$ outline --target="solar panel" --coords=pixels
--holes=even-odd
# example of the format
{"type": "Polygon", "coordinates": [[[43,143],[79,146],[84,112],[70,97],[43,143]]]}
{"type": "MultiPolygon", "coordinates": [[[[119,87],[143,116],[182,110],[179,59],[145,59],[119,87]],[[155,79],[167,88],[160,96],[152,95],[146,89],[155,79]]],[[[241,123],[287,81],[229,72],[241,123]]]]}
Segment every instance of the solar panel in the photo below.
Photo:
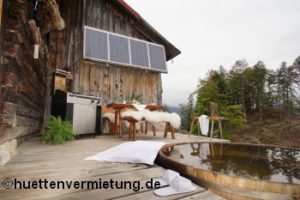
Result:
{"type": "Polygon", "coordinates": [[[147,43],[144,43],[146,42],[131,39],[130,41],[131,57],[131,64],[133,65],[140,66],[149,67],[149,61],[148,56],[147,43]]]}
{"type": "Polygon", "coordinates": [[[129,59],[129,53],[128,38],[123,37],[115,35],[110,34],[109,36],[110,54],[110,61],[121,63],[130,64],[129,59]]]}
{"type": "Polygon", "coordinates": [[[157,69],[158,70],[167,71],[166,64],[165,52],[163,47],[158,45],[150,44],[149,42],[148,46],[149,50],[150,60],[151,68],[157,69]]]}
{"type": "Polygon", "coordinates": [[[123,65],[130,67],[136,67],[163,72],[167,72],[165,52],[164,46],[137,39],[130,37],[125,36],[86,26],[84,28],[84,58],[92,59],[93,60],[106,62],[123,65]]]}
{"type": "Polygon", "coordinates": [[[104,32],[101,32],[97,30],[86,28],[85,31],[85,47],[84,54],[85,52],[85,57],[90,58],[94,58],[102,60],[108,60],[108,49],[107,40],[108,34],[104,32]]]}

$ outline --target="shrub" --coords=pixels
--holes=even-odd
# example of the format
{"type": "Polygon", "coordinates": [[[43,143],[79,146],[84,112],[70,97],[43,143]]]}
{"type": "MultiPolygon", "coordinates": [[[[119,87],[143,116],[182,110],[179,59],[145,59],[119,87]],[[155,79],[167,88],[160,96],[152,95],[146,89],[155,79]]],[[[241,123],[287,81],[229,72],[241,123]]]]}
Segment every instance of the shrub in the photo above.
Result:
{"type": "Polygon", "coordinates": [[[43,141],[47,143],[56,144],[63,144],[67,141],[74,140],[75,138],[74,133],[75,135],[74,130],[70,122],[68,121],[64,121],[59,117],[50,116],[47,126],[47,130],[46,133],[43,134],[43,141]]]}
{"type": "Polygon", "coordinates": [[[224,122],[224,127],[223,134],[225,139],[230,139],[233,133],[237,132],[244,129],[246,126],[246,120],[244,117],[244,115],[241,108],[241,105],[230,105],[226,107],[221,111],[220,116],[225,117],[226,119],[224,122]]]}
{"type": "Polygon", "coordinates": [[[221,116],[225,117],[227,120],[226,122],[228,126],[229,126],[232,128],[244,128],[246,124],[246,119],[245,121],[244,115],[241,108],[241,105],[229,105],[231,106],[227,106],[222,112],[221,110],[221,116]]]}

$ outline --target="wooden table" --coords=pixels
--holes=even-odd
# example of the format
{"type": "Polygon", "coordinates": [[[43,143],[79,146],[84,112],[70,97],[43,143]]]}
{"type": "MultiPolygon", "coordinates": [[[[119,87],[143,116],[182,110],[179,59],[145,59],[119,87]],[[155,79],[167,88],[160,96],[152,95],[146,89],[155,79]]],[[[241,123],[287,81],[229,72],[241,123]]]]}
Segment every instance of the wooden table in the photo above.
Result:
{"type": "MultiPolygon", "coordinates": [[[[107,105],[107,107],[110,107],[114,109],[115,111],[115,124],[113,132],[115,135],[119,135],[120,138],[121,136],[121,111],[124,109],[128,109],[137,110],[134,104],[128,103],[124,103],[114,102],[112,103],[107,105]]],[[[146,109],[151,110],[149,111],[160,110],[164,108],[164,107],[160,105],[154,104],[147,104],[145,108],[146,109]]]]}

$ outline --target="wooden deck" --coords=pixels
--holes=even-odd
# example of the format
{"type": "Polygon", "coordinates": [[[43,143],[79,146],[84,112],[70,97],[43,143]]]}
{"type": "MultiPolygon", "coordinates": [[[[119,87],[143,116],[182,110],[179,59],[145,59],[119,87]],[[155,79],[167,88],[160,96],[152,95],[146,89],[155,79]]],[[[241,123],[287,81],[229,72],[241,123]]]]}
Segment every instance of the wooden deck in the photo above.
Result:
{"type": "MultiPolygon", "coordinates": [[[[121,138],[110,136],[99,136],[95,138],[90,137],[84,138],[62,145],[53,145],[43,144],[40,138],[34,138],[22,144],[18,148],[18,155],[14,156],[11,161],[3,167],[0,167],[0,182],[6,178],[16,178],[19,180],[32,180],[46,179],[49,181],[55,181],[59,180],[64,181],[81,181],[85,180],[90,181],[102,179],[102,181],[112,179],[116,181],[141,181],[141,185],[152,178],[161,176],[165,169],[157,165],[151,166],[140,164],[134,164],[114,163],[90,161],[84,161],[84,158],[99,152],[128,140],[127,137],[121,138]]],[[[166,197],[159,197],[153,194],[153,190],[145,189],[136,192],[131,189],[102,189],[96,190],[54,189],[20,189],[16,190],[10,189],[4,189],[1,182],[0,191],[0,199],[87,199],[163,199],[199,199],[220,200],[222,198],[207,190],[198,186],[196,191],[188,193],[166,197]]],[[[210,138],[193,136],[189,137],[182,134],[176,134],[176,140],[166,139],[162,138],[162,133],[159,132],[157,136],[153,137],[150,133],[146,136],[138,135],[138,139],[162,141],[169,143],[185,141],[201,141],[208,140],[210,138]]]]}

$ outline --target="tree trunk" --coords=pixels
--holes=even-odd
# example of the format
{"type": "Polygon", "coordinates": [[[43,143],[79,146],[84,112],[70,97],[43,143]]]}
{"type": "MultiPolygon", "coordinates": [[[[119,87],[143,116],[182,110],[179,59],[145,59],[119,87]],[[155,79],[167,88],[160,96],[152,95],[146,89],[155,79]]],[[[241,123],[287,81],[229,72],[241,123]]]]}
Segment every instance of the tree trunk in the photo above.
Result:
{"type": "Polygon", "coordinates": [[[245,120],[247,121],[246,107],[245,92],[245,87],[242,75],[240,78],[241,78],[242,87],[241,92],[242,108],[245,120]]]}

